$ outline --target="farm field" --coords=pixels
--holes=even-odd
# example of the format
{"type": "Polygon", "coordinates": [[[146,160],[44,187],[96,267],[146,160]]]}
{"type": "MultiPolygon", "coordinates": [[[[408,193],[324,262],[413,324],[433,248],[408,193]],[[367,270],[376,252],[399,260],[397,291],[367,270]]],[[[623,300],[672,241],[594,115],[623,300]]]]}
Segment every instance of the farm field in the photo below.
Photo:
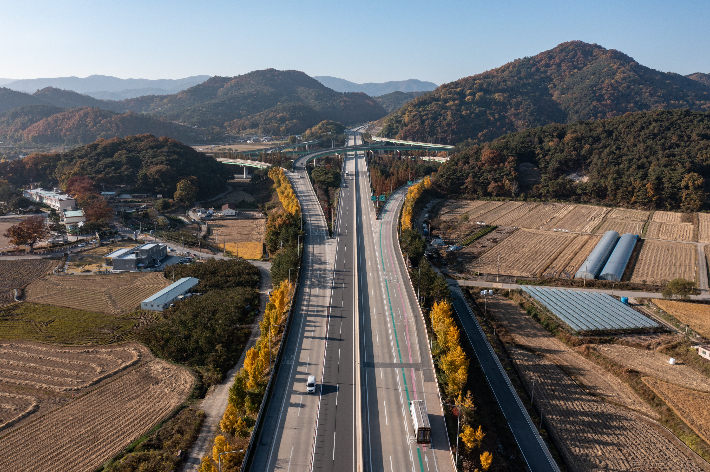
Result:
{"type": "Polygon", "coordinates": [[[697,280],[697,250],[695,244],[689,244],[651,240],[642,240],[642,246],[631,276],[630,281],[636,283],[648,283],[657,284],[677,278],[683,278],[687,280],[697,280]]]}
{"type": "Polygon", "coordinates": [[[497,274],[500,267],[500,274],[531,277],[538,276],[546,269],[547,265],[559,255],[575,235],[567,233],[548,232],[520,229],[485,253],[469,265],[469,270],[491,274],[497,274]]]}
{"type": "Polygon", "coordinates": [[[673,300],[655,299],[652,302],[667,313],[675,318],[682,323],[688,325],[696,332],[705,338],[710,339],[710,305],[682,302],[673,300]]]}
{"type": "Polygon", "coordinates": [[[710,214],[706,213],[698,213],[699,222],[698,235],[698,242],[703,243],[710,243],[710,214]]]}
{"type": "Polygon", "coordinates": [[[498,226],[495,230],[482,237],[460,251],[461,257],[469,261],[471,261],[478,257],[511,235],[516,229],[515,227],[505,226],[498,226]]]}
{"type": "Polygon", "coordinates": [[[664,223],[652,221],[648,225],[646,232],[645,237],[649,239],[657,239],[690,242],[695,241],[695,229],[693,223],[664,223]]]}
{"type": "Polygon", "coordinates": [[[681,213],[672,212],[664,211],[655,211],[652,216],[652,221],[655,222],[664,223],[677,224],[681,223],[681,213]]]}
{"type": "Polygon", "coordinates": [[[169,280],[163,277],[162,273],[122,273],[118,274],[78,276],[56,275],[47,276],[32,283],[26,289],[26,300],[31,303],[46,304],[113,315],[120,315],[128,313],[138,308],[141,301],[171,284],[169,280]]]}
{"type": "Polygon", "coordinates": [[[583,205],[573,205],[573,208],[568,212],[557,216],[544,225],[541,229],[550,230],[564,230],[572,232],[582,232],[589,233],[593,231],[599,224],[610,209],[608,208],[583,205]]]}
{"type": "Polygon", "coordinates": [[[504,205],[504,202],[492,201],[486,201],[481,204],[470,210],[466,213],[468,216],[468,220],[472,222],[481,221],[482,216],[504,205]]]}
{"type": "Polygon", "coordinates": [[[517,225],[518,221],[522,219],[525,216],[530,214],[535,211],[535,209],[541,205],[540,203],[523,202],[520,206],[492,221],[491,224],[499,226],[512,226],[517,225]]]}
{"type": "Polygon", "coordinates": [[[127,315],[118,317],[105,314],[55,306],[29,303],[17,303],[0,309],[0,339],[7,340],[32,340],[42,342],[69,344],[107,344],[121,341],[131,331],[133,327],[141,322],[140,318],[132,318],[127,315]]]}
{"type": "Polygon", "coordinates": [[[258,219],[220,220],[214,220],[209,223],[209,227],[211,231],[209,237],[209,242],[215,246],[221,248],[223,244],[236,243],[252,243],[250,242],[264,243],[266,224],[266,219],[260,218],[258,219]]]}
{"type": "Polygon", "coordinates": [[[566,267],[560,272],[559,277],[564,278],[572,279],[578,270],[584,262],[601,238],[601,235],[586,235],[587,239],[584,245],[568,263],[566,267]]]}
{"type": "Polygon", "coordinates": [[[47,413],[33,421],[21,424],[0,439],[0,447],[4,452],[0,459],[0,470],[59,470],[92,471],[146,432],[183,402],[192,387],[193,378],[187,370],[158,359],[146,358],[144,362],[121,375],[47,413]]]}
{"type": "Polygon", "coordinates": [[[616,344],[600,344],[594,346],[599,353],[619,364],[647,375],[691,389],[710,392],[710,379],[691,368],[681,364],[669,365],[669,357],[660,353],[650,350],[644,350],[616,344]]]}
{"type": "Polygon", "coordinates": [[[649,211],[619,208],[615,208],[608,214],[608,218],[625,220],[638,221],[643,222],[647,221],[650,215],[649,211]]]}
{"type": "Polygon", "coordinates": [[[558,365],[570,375],[589,392],[611,402],[622,405],[652,417],[656,416],[649,406],[627,385],[606,370],[575,352],[545,330],[513,301],[502,297],[496,296],[488,299],[488,307],[497,320],[505,326],[506,334],[512,336],[514,343],[540,355],[552,363],[558,365]]]}
{"type": "Polygon", "coordinates": [[[640,235],[644,226],[644,222],[625,219],[615,219],[607,217],[602,222],[594,231],[596,234],[601,234],[611,230],[616,231],[621,235],[629,233],[640,235]]]}
{"type": "Polygon", "coordinates": [[[700,392],[659,380],[654,378],[644,377],[643,381],[691,428],[702,438],[707,442],[710,442],[710,412],[707,407],[710,400],[710,393],[704,392],[700,392]]]}
{"type": "Polygon", "coordinates": [[[439,217],[445,220],[447,220],[458,217],[463,214],[468,212],[479,206],[483,205],[487,201],[474,200],[476,201],[458,200],[447,200],[439,212],[439,217]]]}
{"type": "Polygon", "coordinates": [[[620,471],[656,470],[661,471],[697,471],[704,470],[690,458],[691,452],[686,448],[673,442],[666,436],[667,432],[653,422],[644,420],[621,407],[610,404],[587,393],[566,373],[559,367],[546,359],[510,345],[509,352],[528,391],[535,385],[535,402],[571,470],[580,471],[614,470],[620,471]]]}
{"type": "Polygon", "coordinates": [[[14,301],[14,288],[23,288],[32,281],[44,275],[52,272],[54,268],[58,265],[58,261],[45,259],[27,259],[23,260],[0,260],[0,307],[4,306],[14,301]]]}
{"type": "Polygon", "coordinates": [[[567,277],[564,278],[572,278],[575,272],[567,273],[566,269],[571,262],[582,250],[592,236],[579,234],[574,236],[570,242],[560,254],[553,261],[545,271],[543,275],[545,277],[560,277],[563,271],[567,277]]]}
{"type": "Polygon", "coordinates": [[[241,257],[245,259],[254,260],[258,260],[262,258],[263,254],[263,243],[259,242],[245,242],[241,243],[226,243],[226,251],[237,257],[241,257]]]}
{"type": "Polygon", "coordinates": [[[533,229],[540,229],[555,217],[560,217],[572,210],[573,206],[559,203],[542,203],[535,207],[533,211],[523,216],[516,222],[512,222],[511,224],[522,228],[533,229]]]}
{"type": "Polygon", "coordinates": [[[486,224],[492,224],[492,222],[503,217],[525,205],[521,202],[516,202],[510,201],[498,206],[487,212],[483,214],[476,216],[475,220],[480,221],[486,224]]]}

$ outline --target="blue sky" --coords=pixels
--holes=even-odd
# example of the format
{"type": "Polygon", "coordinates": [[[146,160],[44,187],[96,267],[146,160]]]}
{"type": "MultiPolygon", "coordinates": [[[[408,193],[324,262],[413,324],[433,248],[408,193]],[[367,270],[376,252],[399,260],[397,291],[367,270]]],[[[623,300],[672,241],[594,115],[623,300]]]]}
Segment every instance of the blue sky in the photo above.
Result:
{"type": "Polygon", "coordinates": [[[678,0],[551,1],[539,2],[508,0],[480,1],[364,0],[355,2],[272,0],[248,1],[236,0],[188,1],[180,0],[104,1],[100,0],[4,1],[0,15],[0,77],[13,79],[101,74],[125,78],[178,78],[200,74],[231,76],[269,67],[301,70],[312,76],[329,75],[357,82],[377,82],[415,78],[440,84],[495,68],[518,58],[534,55],[567,40],[580,40],[623,51],[647,67],[680,73],[710,72],[710,10],[706,1],[678,0]]]}

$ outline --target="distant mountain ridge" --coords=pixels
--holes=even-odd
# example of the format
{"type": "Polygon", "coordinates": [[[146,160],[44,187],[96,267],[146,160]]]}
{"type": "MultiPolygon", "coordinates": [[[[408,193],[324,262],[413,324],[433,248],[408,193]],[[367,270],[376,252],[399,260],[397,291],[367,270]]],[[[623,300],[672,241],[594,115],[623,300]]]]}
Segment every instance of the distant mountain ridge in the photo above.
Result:
{"type": "Polygon", "coordinates": [[[326,86],[338,92],[362,92],[372,97],[376,97],[394,92],[425,92],[434,90],[437,86],[435,83],[412,79],[397,81],[392,81],[381,83],[369,83],[359,84],[343,79],[327,76],[315,76],[314,78],[326,86]]]}
{"type": "Polygon", "coordinates": [[[203,82],[208,79],[210,75],[201,75],[178,79],[122,79],[110,76],[98,75],[92,75],[84,78],[74,77],[43,78],[15,80],[4,85],[15,91],[30,93],[49,87],[73,91],[84,94],[98,92],[120,92],[131,89],[161,89],[173,93],[180,91],[203,82]]]}
{"type": "Polygon", "coordinates": [[[579,41],[570,41],[535,56],[516,60],[496,69],[448,83],[408,103],[384,120],[381,134],[396,136],[403,139],[424,140],[454,144],[466,140],[486,142],[508,133],[552,123],[569,123],[579,120],[592,120],[609,118],[637,111],[686,108],[696,111],[710,111],[710,86],[679,74],[660,72],[638,64],[634,59],[618,51],[579,41]]]}
{"type": "Polygon", "coordinates": [[[405,92],[397,91],[375,97],[375,100],[379,102],[385,109],[389,113],[393,112],[405,105],[407,103],[429,92],[405,92]]]}
{"type": "Polygon", "coordinates": [[[697,72],[699,73],[694,73],[687,76],[689,78],[693,80],[695,80],[706,85],[710,86],[710,74],[702,73],[697,72]]]}

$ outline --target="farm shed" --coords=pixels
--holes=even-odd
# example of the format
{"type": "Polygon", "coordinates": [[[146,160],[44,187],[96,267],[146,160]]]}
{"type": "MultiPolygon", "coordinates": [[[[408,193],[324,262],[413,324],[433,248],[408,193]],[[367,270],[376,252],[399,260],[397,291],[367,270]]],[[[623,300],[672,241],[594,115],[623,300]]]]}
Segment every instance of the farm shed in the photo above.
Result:
{"type": "Polygon", "coordinates": [[[167,246],[162,244],[154,243],[149,243],[129,248],[120,249],[104,256],[105,258],[110,260],[110,265],[112,265],[114,270],[122,270],[133,271],[137,270],[139,266],[148,266],[153,263],[160,261],[167,256],[167,246]]]}
{"type": "Polygon", "coordinates": [[[599,277],[600,279],[614,281],[620,281],[638,240],[638,235],[627,233],[621,237],[604,267],[599,277]]]}
{"type": "Polygon", "coordinates": [[[184,294],[193,287],[198,284],[199,279],[192,277],[184,277],[141,302],[141,309],[155,311],[162,311],[170,305],[174,301],[184,294]]]}
{"type": "Polygon", "coordinates": [[[592,251],[575,275],[575,278],[594,279],[599,275],[615,247],[619,239],[619,234],[615,231],[607,231],[592,251]]]}
{"type": "Polygon", "coordinates": [[[710,346],[706,345],[697,345],[699,346],[695,346],[699,355],[709,360],[710,360],[710,346]]]}

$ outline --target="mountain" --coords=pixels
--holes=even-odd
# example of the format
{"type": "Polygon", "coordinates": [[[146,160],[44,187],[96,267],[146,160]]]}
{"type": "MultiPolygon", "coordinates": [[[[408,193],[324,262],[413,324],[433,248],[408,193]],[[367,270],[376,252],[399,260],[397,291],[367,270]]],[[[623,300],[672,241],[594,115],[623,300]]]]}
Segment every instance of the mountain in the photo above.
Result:
{"type": "Polygon", "coordinates": [[[32,96],[39,98],[50,104],[64,108],[91,107],[99,108],[109,110],[116,110],[120,108],[113,103],[96,99],[90,96],[81,94],[70,90],[62,90],[52,87],[47,87],[33,93],[32,96]]]}
{"type": "Polygon", "coordinates": [[[174,121],[200,127],[226,127],[236,131],[259,130],[262,122],[280,123],[280,128],[289,129],[288,133],[299,133],[326,119],[351,124],[379,119],[386,115],[384,108],[369,96],[361,93],[337,93],[300,71],[267,69],[233,77],[213,77],[202,83],[175,94],[164,96],[144,96],[120,102],[124,110],[154,113],[174,121]],[[295,121],[299,122],[292,126],[287,124],[295,121]]]}
{"type": "Polygon", "coordinates": [[[29,105],[13,108],[0,114],[0,137],[5,140],[18,141],[22,141],[23,137],[22,132],[35,123],[51,116],[65,111],[63,108],[48,104],[36,104],[34,105],[29,105]]]}
{"type": "Polygon", "coordinates": [[[50,87],[83,93],[104,91],[109,92],[120,92],[131,89],[142,89],[149,88],[166,90],[171,94],[198,84],[208,79],[207,75],[194,76],[181,79],[122,79],[109,76],[93,75],[85,78],[71,77],[26,79],[9,82],[6,86],[13,90],[31,93],[44,88],[50,87]]]}
{"type": "Polygon", "coordinates": [[[141,88],[139,89],[127,89],[113,92],[111,91],[106,91],[86,92],[87,95],[100,100],[113,100],[118,101],[148,95],[167,95],[175,92],[172,90],[157,88],[141,88]]]}
{"type": "Polygon", "coordinates": [[[468,139],[478,142],[485,142],[507,133],[550,123],[567,123],[576,121],[608,118],[635,111],[684,108],[701,111],[710,111],[710,87],[700,82],[677,74],[660,72],[641,65],[628,56],[618,51],[579,41],[571,41],[532,57],[520,59],[493,70],[442,85],[435,90],[408,103],[385,120],[381,134],[412,140],[427,140],[452,144],[468,139]]]}
{"type": "Polygon", "coordinates": [[[415,79],[404,80],[400,81],[392,81],[381,83],[368,83],[360,84],[333,77],[325,76],[316,76],[314,78],[326,86],[338,92],[361,92],[374,97],[396,92],[424,92],[434,90],[437,86],[436,84],[415,79]]]}
{"type": "Polygon", "coordinates": [[[45,105],[49,104],[42,99],[25,93],[14,91],[8,88],[0,87],[0,113],[7,111],[14,108],[29,105],[45,105]]]}
{"type": "Polygon", "coordinates": [[[554,199],[659,209],[697,211],[705,205],[707,184],[710,180],[710,114],[684,109],[628,113],[614,118],[589,121],[577,121],[570,124],[551,124],[504,135],[490,142],[462,149],[440,168],[435,179],[436,188],[452,198],[500,197],[519,197],[523,193],[527,198],[547,200],[554,199]],[[540,175],[531,182],[530,175],[540,175]]]}
{"type": "Polygon", "coordinates": [[[710,86],[710,74],[700,73],[694,73],[687,76],[687,77],[693,80],[695,80],[706,85],[710,86]]]}
{"type": "Polygon", "coordinates": [[[4,86],[4,85],[15,81],[15,79],[6,79],[0,78],[0,86],[4,86]]]}
{"type": "Polygon", "coordinates": [[[193,141],[199,138],[198,133],[186,126],[170,122],[160,118],[131,112],[120,114],[111,111],[87,107],[66,110],[44,118],[30,125],[22,131],[23,141],[42,143],[61,143],[76,144],[89,143],[101,138],[107,139],[147,133],[159,136],[168,136],[173,139],[184,141],[193,141]]]}
{"type": "Polygon", "coordinates": [[[405,92],[398,91],[374,97],[376,101],[380,103],[385,109],[389,113],[393,112],[400,108],[405,104],[423,95],[428,92],[405,92]]]}
{"type": "Polygon", "coordinates": [[[209,198],[223,191],[227,180],[233,175],[233,171],[210,156],[196,151],[192,148],[167,137],[157,138],[149,133],[124,138],[100,139],[95,142],[63,153],[33,154],[24,158],[0,163],[0,179],[5,179],[15,186],[21,186],[35,181],[46,187],[65,185],[70,176],[79,175],[88,176],[99,186],[129,185],[127,192],[162,194],[171,198],[179,181],[187,179],[194,182],[198,190],[198,199],[209,198]]]}

